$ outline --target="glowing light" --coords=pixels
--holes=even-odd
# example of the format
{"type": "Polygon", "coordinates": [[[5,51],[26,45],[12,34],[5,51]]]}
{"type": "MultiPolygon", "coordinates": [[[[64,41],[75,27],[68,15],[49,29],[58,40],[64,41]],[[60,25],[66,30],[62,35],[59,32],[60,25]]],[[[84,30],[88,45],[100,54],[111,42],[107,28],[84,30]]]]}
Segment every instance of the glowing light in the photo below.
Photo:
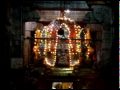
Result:
{"type": "MultiPolygon", "coordinates": [[[[64,16],[65,17],[58,17],[57,20],[61,20],[60,24],[59,22],[58,28],[55,27],[58,25],[53,24],[55,23],[51,23],[47,26],[45,26],[44,25],[43,30],[37,29],[35,32],[34,37],[35,37],[34,41],[34,45],[33,52],[35,52],[37,56],[38,53],[39,55],[39,56],[43,54],[45,55],[45,61],[44,59],[45,64],[49,65],[50,66],[54,66],[56,62],[57,56],[57,52],[59,48],[60,50],[59,42],[61,42],[60,39],[59,35],[58,37],[58,32],[59,28],[63,28],[65,33],[65,41],[67,41],[67,45],[65,45],[65,49],[67,49],[69,62],[69,66],[72,67],[80,63],[79,58],[80,55],[82,51],[81,45],[81,41],[79,40],[72,40],[72,38],[75,39],[80,39],[80,35],[83,29],[84,28],[82,28],[74,22],[75,23],[71,23],[71,22],[75,21],[71,19],[64,16]],[[52,56],[52,58],[47,57],[47,53],[48,51],[51,52],[52,56]],[[43,52],[39,51],[41,50],[41,46],[42,46],[43,52]],[[50,38],[55,38],[52,40],[48,38],[50,38]],[[37,38],[41,38],[39,39],[35,39],[37,38]],[[41,39],[42,38],[46,38],[45,39],[41,39]],[[77,55],[77,59],[76,57],[77,55]],[[71,26],[72,25],[74,26],[71,26]]],[[[85,43],[85,44],[87,48],[86,56],[88,56],[89,53],[90,55],[93,50],[86,45],[88,45],[86,41],[88,40],[86,40],[85,43]]],[[[85,37],[84,39],[87,39],[90,38],[89,31],[87,35],[85,32],[85,37]]],[[[70,13],[70,10],[67,10],[64,12],[69,13],[70,13]]]]}

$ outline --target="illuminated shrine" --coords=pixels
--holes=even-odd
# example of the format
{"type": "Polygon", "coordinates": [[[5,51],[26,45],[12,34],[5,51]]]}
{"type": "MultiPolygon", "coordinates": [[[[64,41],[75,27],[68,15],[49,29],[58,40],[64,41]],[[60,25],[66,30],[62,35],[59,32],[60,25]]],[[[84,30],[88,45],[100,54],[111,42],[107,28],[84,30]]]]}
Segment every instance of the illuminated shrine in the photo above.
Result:
{"type": "Polygon", "coordinates": [[[57,67],[61,66],[66,67],[72,67],[78,65],[79,65],[84,61],[87,63],[92,61],[92,59],[91,57],[94,51],[94,50],[91,46],[91,40],[90,29],[86,27],[87,28],[83,28],[79,25],[73,20],[64,16],[58,18],[57,19],[52,21],[48,26],[44,26],[41,30],[38,25],[35,30],[34,39],[34,45],[33,49],[34,55],[34,59],[35,61],[42,60],[45,65],[57,67]]]}
{"type": "MultiPolygon", "coordinates": [[[[3,80],[4,83],[6,78],[8,81],[8,74],[10,79],[10,85],[9,89],[2,88],[5,90],[38,90],[47,89],[45,90],[56,89],[72,89],[76,90],[87,89],[104,89],[108,90],[110,89],[115,90],[119,87],[120,89],[120,78],[119,81],[119,85],[116,76],[118,75],[116,72],[118,67],[114,64],[119,64],[119,68],[120,64],[117,55],[117,50],[118,42],[116,37],[118,33],[117,26],[115,19],[117,19],[115,15],[117,15],[117,11],[112,8],[117,6],[117,0],[112,0],[112,2],[109,0],[83,0],[76,1],[78,0],[59,0],[55,1],[49,0],[18,0],[20,1],[14,0],[6,0],[4,8],[4,13],[0,13],[4,15],[3,19],[4,21],[3,29],[1,29],[3,35],[0,37],[3,39],[1,43],[3,49],[1,55],[3,59],[1,63],[3,67],[1,68],[7,68],[9,63],[9,69],[10,71],[7,75],[3,80]]],[[[5,72],[7,69],[1,70],[5,72]]],[[[120,67],[118,71],[120,72],[120,67]]]]}

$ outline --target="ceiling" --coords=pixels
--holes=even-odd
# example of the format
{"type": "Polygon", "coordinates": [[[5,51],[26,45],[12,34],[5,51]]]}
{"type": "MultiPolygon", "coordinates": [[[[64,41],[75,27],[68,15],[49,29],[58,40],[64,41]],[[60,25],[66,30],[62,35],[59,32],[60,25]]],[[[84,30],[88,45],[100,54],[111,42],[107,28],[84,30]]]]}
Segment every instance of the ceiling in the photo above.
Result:
{"type": "MultiPolygon", "coordinates": [[[[90,13],[88,12],[92,12],[93,10],[94,9],[90,6],[95,5],[106,5],[110,3],[107,1],[67,1],[69,0],[63,1],[47,1],[43,0],[45,1],[39,0],[23,0],[21,4],[23,8],[22,7],[23,11],[23,15],[25,15],[22,17],[26,17],[30,16],[28,17],[33,18],[40,16],[40,17],[39,21],[44,22],[49,22],[55,19],[60,16],[60,11],[63,10],[69,9],[70,11],[71,12],[67,14],[66,12],[65,17],[66,15],[69,19],[70,18],[76,21],[76,22],[80,22],[84,20],[85,20],[86,16],[90,13]],[[33,10],[34,11],[36,11],[34,12],[38,14],[34,14],[33,10]],[[29,14],[29,15],[27,14],[28,12],[29,14]]],[[[18,3],[13,3],[13,6],[14,8],[19,7],[18,3]]],[[[16,2],[14,0],[12,1],[16,2]]],[[[28,18],[27,20],[29,20],[28,18]]]]}
{"type": "Polygon", "coordinates": [[[65,13],[65,16],[79,22],[82,21],[86,14],[91,11],[86,2],[87,1],[36,1],[33,5],[33,7],[37,9],[36,11],[37,11],[40,17],[40,21],[49,22],[59,17],[60,15],[61,10],[64,10],[69,9],[70,11],[69,13],[65,13]]]}
{"type": "MultiPolygon", "coordinates": [[[[40,17],[40,21],[47,21],[48,22],[53,20],[59,17],[60,17],[60,10],[49,10],[51,11],[47,10],[41,10],[39,11],[38,9],[37,11],[41,18],[40,17]]],[[[89,11],[70,11],[69,13],[65,13],[65,16],[72,19],[73,20],[78,21],[78,22],[83,20],[85,16],[88,12],[91,12],[89,11]]]]}

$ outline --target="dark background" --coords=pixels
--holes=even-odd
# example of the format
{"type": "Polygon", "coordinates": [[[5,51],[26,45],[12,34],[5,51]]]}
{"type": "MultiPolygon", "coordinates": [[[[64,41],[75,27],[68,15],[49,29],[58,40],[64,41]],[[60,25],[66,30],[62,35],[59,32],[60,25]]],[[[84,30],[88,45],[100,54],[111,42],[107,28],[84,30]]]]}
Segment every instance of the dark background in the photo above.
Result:
{"type": "MultiPolygon", "coordinates": [[[[10,37],[9,32],[7,28],[10,26],[10,22],[8,21],[9,15],[8,16],[9,9],[11,4],[15,5],[15,7],[16,7],[22,4],[23,1],[8,1],[6,0],[5,2],[1,3],[3,5],[1,9],[0,7],[1,13],[1,22],[0,20],[1,24],[1,28],[0,33],[1,31],[0,35],[1,39],[1,59],[0,57],[1,62],[0,63],[1,63],[0,68],[1,66],[1,72],[3,73],[0,73],[3,80],[1,81],[5,86],[2,85],[4,89],[2,90],[5,90],[7,83],[10,79],[10,59],[11,55],[10,50],[10,37]]],[[[118,1],[116,1],[114,0],[111,5],[112,5],[113,9],[112,7],[114,18],[113,25],[115,29],[113,34],[114,34],[115,37],[114,38],[111,50],[110,63],[105,65],[106,66],[102,66],[100,70],[101,74],[107,83],[109,83],[110,86],[114,88],[118,88],[119,82],[119,77],[118,79],[119,73],[119,68],[118,70],[119,64],[118,52],[119,50],[118,42],[119,44],[119,39],[118,34],[119,36],[118,28],[119,28],[118,24],[119,25],[118,21],[119,13],[118,11],[119,5],[118,1]]]]}

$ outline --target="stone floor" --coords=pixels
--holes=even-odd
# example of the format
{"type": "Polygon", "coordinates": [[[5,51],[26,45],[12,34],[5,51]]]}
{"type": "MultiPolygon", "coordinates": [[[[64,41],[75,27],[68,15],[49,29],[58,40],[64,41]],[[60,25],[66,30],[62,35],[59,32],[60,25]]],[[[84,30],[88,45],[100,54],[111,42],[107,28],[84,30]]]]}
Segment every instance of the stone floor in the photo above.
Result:
{"type": "Polygon", "coordinates": [[[57,81],[68,82],[73,82],[73,88],[76,89],[109,89],[113,88],[114,90],[114,87],[110,81],[109,78],[104,77],[104,75],[100,73],[99,72],[98,70],[86,69],[85,68],[80,70],[78,71],[80,72],[71,72],[74,74],[69,74],[71,73],[70,69],[64,69],[60,70],[59,68],[55,69],[51,69],[54,70],[52,74],[49,73],[51,72],[47,69],[46,73],[44,73],[46,69],[42,68],[35,68],[33,69],[23,69],[11,70],[10,86],[10,90],[24,90],[22,89],[31,90],[36,90],[47,89],[51,89],[52,87],[52,83],[57,81]],[[60,73],[59,74],[53,73],[55,72],[59,72],[59,71],[63,71],[62,72],[61,76],[60,73]],[[64,74],[63,72],[66,71],[64,72],[68,74],[64,74]],[[69,72],[66,72],[68,70],[69,72]],[[53,74],[55,75],[52,75],[53,74]]]}

